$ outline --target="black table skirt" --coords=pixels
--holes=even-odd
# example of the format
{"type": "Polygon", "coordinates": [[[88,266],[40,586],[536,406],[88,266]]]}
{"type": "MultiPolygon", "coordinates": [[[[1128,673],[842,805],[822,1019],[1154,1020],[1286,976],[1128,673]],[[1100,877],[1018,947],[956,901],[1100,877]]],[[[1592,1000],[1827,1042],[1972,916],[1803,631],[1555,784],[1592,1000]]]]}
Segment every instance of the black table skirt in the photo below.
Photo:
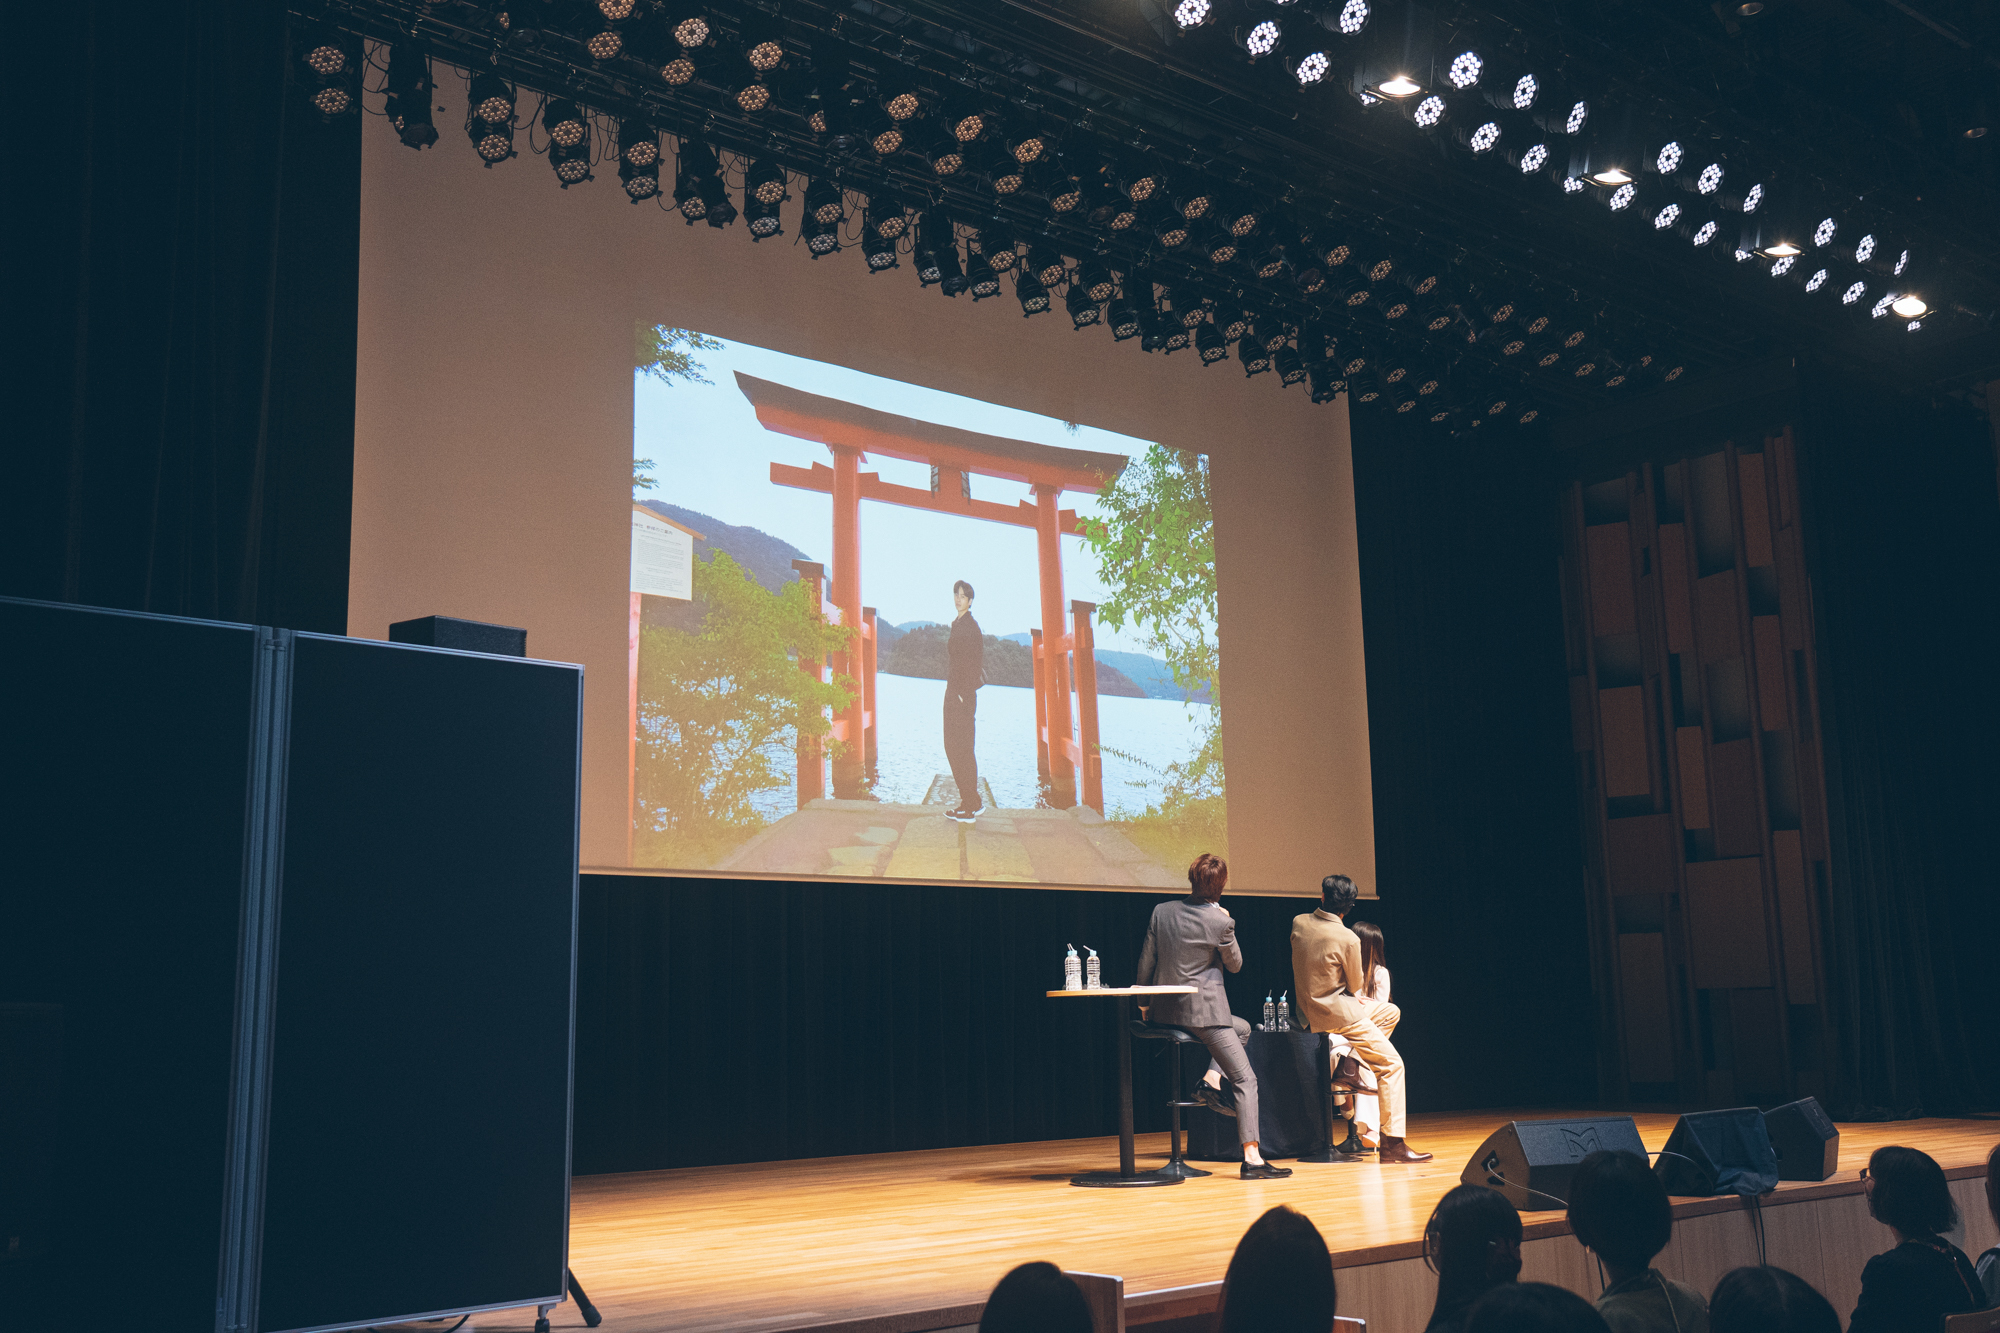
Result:
{"type": "MultiPolygon", "coordinates": [[[[1328,1072],[1323,1035],[1303,1031],[1277,1032],[1252,1031],[1247,1044],[1247,1054],[1259,1084],[1259,1147],[1265,1158],[1293,1158],[1326,1145],[1325,1090],[1328,1072]]],[[[1188,1111],[1188,1158],[1206,1161],[1242,1161],[1237,1120],[1198,1106],[1188,1111]]],[[[1189,1060],[1189,1064],[1205,1070],[1208,1062],[1189,1060]]]]}

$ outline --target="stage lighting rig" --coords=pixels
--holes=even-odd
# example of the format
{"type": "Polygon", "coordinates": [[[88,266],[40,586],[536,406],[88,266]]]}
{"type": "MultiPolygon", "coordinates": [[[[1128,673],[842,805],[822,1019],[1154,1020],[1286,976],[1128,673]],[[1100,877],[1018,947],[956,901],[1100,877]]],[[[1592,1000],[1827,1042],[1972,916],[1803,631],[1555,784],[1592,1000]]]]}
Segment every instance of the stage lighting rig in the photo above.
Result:
{"type": "Polygon", "coordinates": [[[323,120],[331,121],[354,111],[358,105],[362,56],[360,41],[349,33],[307,29],[295,39],[300,77],[306,89],[309,103],[323,120]]]}
{"type": "Polygon", "coordinates": [[[1222,334],[1212,322],[1204,322],[1195,329],[1194,344],[1202,365],[1211,365],[1228,357],[1228,345],[1222,334]]]}
{"type": "Polygon", "coordinates": [[[661,158],[660,135],[652,126],[628,119],[619,125],[619,175],[622,186],[633,204],[657,196],[660,190],[659,173],[661,158]]]}
{"type": "Polygon", "coordinates": [[[412,43],[400,43],[391,48],[386,82],[388,95],[384,110],[400,141],[407,146],[420,150],[434,145],[439,137],[431,115],[435,91],[428,52],[412,43]]]}
{"type": "Polygon", "coordinates": [[[1019,259],[1014,229],[1003,219],[995,218],[980,228],[978,235],[978,246],[986,256],[992,268],[997,272],[1012,271],[1019,259]]]}
{"type": "Polygon", "coordinates": [[[824,178],[815,178],[808,181],[804,197],[804,207],[807,216],[820,223],[831,225],[838,225],[845,217],[845,199],[840,186],[834,181],[824,178]]]}
{"type": "Polygon", "coordinates": [[[487,72],[475,76],[470,83],[466,132],[477,153],[487,168],[515,156],[513,137],[516,114],[516,94],[513,86],[497,75],[487,72]]]}
{"type": "Polygon", "coordinates": [[[1047,312],[1051,307],[1051,298],[1047,287],[1031,272],[1024,271],[1016,274],[1016,293],[1025,318],[1047,312]]]}
{"type": "Polygon", "coordinates": [[[968,290],[975,303],[1000,293],[1002,289],[1000,279],[984,253],[975,245],[968,245],[965,273],[968,290]]]}
{"type": "Polygon", "coordinates": [[[812,258],[816,259],[837,253],[841,247],[840,226],[839,221],[827,222],[809,213],[801,222],[800,233],[812,258]]]}
{"type": "Polygon", "coordinates": [[[549,163],[563,189],[593,179],[590,169],[592,148],[588,117],[575,103],[565,99],[553,99],[544,106],[543,125],[550,137],[549,163]]]}
{"type": "Polygon", "coordinates": [[[1073,322],[1073,326],[1077,331],[1099,322],[1101,314],[1099,306],[1080,283],[1073,283],[1065,295],[1065,306],[1073,322]]]}
{"type": "Polygon", "coordinates": [[[1141,311],[1133,301],[1121,294],[1110,301],[1106,313],[1106,321],[1110,326],[1114,340],[1123,341],[1139,335],[1142,330],[1141,311]]]}
{"type": "Polygon", "coordinates": [[[1103,303],[1110,300],[1117,290],[1117,285],[1110,270],[1098,259],[1087,259],[1079,265],[1072,283],[1072,290],[1083,290],[1092,303],[1103,303]]]}
{"type": "Polygon", "coordinates": [[[721,230],[736,219],[737,211],[728,196],[719,160],[714,147],[697,141],[682,139],[674,195],[678,210],[689,225],[704,220],[711,226],[721,230]]]}

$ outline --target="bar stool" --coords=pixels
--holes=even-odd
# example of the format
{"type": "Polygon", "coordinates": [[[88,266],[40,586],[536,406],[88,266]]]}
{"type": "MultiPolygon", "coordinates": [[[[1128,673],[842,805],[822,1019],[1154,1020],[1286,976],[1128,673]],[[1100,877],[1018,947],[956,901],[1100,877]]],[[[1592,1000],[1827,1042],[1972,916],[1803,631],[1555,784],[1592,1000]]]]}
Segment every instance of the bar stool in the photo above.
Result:
{"type": "Polygon", "coordinates": [[[1172,1093],[1168,1104],[1170,1111],[1170,1159],[1155,1175],[1183,1178],[1208,1176],[1214,1173],[1188,1165],[1182,1156],[1181,1139],[1181,1114],[1183,1110],[1201,1106],[1201,1102],[1182,1099],[1184,1086],[1181,1059],[1182,1046],[1201,1043],[1182,1028],[1153,1024],[1135,1018],[1130,1025],[1131,1034],[1138,1039],[1168,1042],[1172,1093]]]}

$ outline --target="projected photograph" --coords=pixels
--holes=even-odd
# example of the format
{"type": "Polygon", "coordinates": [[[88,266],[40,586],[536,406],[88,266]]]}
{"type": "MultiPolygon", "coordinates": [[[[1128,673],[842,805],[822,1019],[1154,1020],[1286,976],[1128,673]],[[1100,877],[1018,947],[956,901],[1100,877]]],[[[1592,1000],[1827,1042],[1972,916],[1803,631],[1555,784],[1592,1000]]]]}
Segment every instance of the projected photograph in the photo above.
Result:
{"type": "Polygon", "coordinates": [[[1213,525],[1205,455],[670,326],[639,326],[636,346],[629,652],[631,859],[636,866],[749,873],[1178,887],[1197,851],[1227,852],[1213,525]]]}

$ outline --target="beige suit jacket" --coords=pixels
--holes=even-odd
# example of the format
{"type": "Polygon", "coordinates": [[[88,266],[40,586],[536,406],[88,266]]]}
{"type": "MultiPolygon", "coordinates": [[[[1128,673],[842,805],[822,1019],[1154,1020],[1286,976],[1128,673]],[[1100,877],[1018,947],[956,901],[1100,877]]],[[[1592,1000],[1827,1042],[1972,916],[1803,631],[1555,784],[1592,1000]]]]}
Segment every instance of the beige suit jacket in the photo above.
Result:
{"type": "Polygon", "coordinates": [[[1362,975],[1359,939],[1338,917],[1321,909],[1294,918],[1290,939],[1297,1007],[1314,1032],[1341,1032],[1365,1016],[1361,1001],[1354,996],[1350,978],[1357,982],[1362,975]]]}

